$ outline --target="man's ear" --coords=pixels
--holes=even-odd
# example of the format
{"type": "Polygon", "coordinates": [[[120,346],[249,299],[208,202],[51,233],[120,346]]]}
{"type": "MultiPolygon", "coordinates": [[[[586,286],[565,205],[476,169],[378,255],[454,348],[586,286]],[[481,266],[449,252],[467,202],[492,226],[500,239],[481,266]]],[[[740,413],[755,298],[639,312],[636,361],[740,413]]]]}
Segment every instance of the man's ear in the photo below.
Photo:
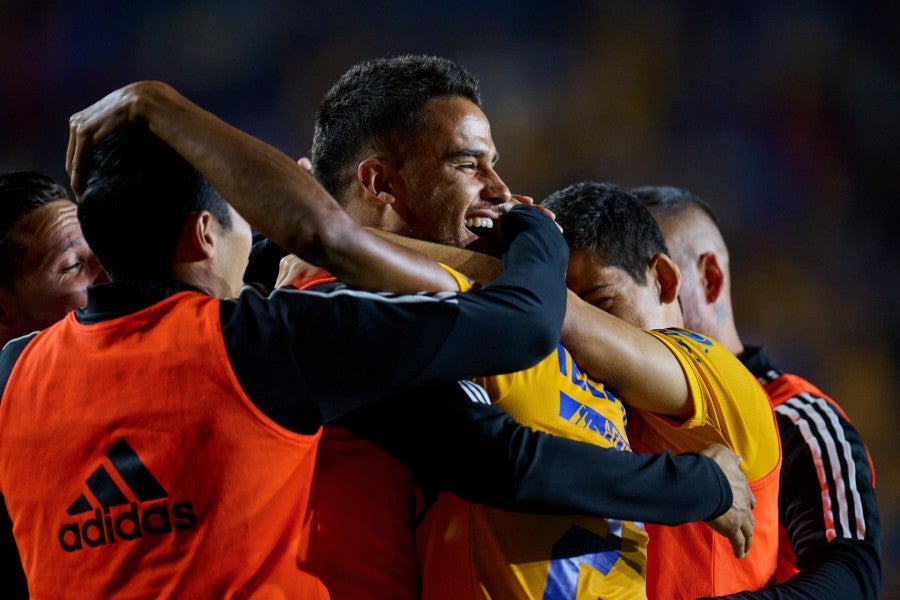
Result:
{"type": "Polygon", "coordinates": [[[655,278],[659,289],[659,299],[662,304],[669,304],[677,301],[681,280],[681,275],[677,266],[671,258],[667,254],[660,253],[652,258],[650,264],[650,270],[651,276],[655,278]]]}
{"type": "Polygon", "coordinates": [[[724,273],[714,252],[706,252],[701,254],[698,260],[698,268],[701,275],[701,284],[706,302],[710,304],[715,303],[721,295],[724,284],[724,273]]]}
{"type": "Polygon", "coordinates": [[[358,180],[364,191],[365,200],[379,202],[386,205],[391,204],[397,199],[395,193],[398,187],[399,175],[391,164],[384,160],[376,158],[367,158],[360,163],[357,168],[357,174],[358,180]]]}
{"type": "Polygon", "coordinates": [[[176,254],[183,262],[191,262],[208,258],[214,254],[216,238],[213,228],[216,224],[214,216],[208,211],[202,210],[191,212],[188,216],[183,229],[176,254]]]}

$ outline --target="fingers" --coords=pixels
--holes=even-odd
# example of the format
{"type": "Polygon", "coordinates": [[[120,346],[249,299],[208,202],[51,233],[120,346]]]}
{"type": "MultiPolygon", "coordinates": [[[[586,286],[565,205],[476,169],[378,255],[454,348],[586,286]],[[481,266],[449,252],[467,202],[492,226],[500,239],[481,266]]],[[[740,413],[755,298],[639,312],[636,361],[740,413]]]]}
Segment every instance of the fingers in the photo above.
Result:
{"type": "Polygon", "coordinates": [[[303,260],[295,255],[286,255],[279,261],[279,271],[275,285],[276,288],[292,286],[298,281],[303,282],[311,280],[315,278],[327,276],[327,272],[303,260]]]}
{"type": "Polygon", "coordinates": [[[556,215],[551,211],[545,207],[541,205],[534,205],[534,207],[542,212],[555,222],[558,229],[562,234],[563,230],[560,224],[556,222],[556,215]]]}
{"type": "Polygon", "coordinates": [[[728,538],[731,544],[734,555],[739,559],[744,557],[746,553],[745,546],[745,540],[742,529],[738,529],[733,535],[728,538]]]}
{"type": "MultiPolygon", "coordinates": [[[[755,521],[753,513],[749,513],[749,519],[745,519],[741,526],[741,530],[744,540],[744,546],[743,550],[745,556],[749,552],[752,545],[753,537],[754,533],[755,521]]],[[[744,555],[738,557],[740,558],[744,555]]]]}
{"type": "MultiPolygon", "coordinates": [[[[495,207],[500,214],[507,212],[514,206],[518,204],[523,204],[532,206],[546,215],[555,222],[556,220],[556,215],[551,211],[545,207],[539,204],[535,204],[532,197],[516,194],[511,194],[511,200],[495,207]]],[[[557,222],[557,227],[561,233],[562,232],[562,228],[557,222]]]]}
{"type": "Polygon", "coordinates": [[[709,523],[714,529],[729,539],[734,555],[738,558],[743,558],[749,551],[752,544],[755,522],[755,518],[752,511],[756,504],[756,499],[749,486],[746,477],[740,469],[741,458],[725,446],[718,444],[713,444],[700,452],[714,460],[722,470],[731,485],[733,500],[731,509],[719,518],[709,523]]]}
{"type": "Polygon", "coordinates": [[[80,199],[84,185],[83,178],[87,156],[95,140],[99,140],[108,135],[117,125],[107,123],[108,117],[102,113],[97,117],[98,110],[106,105],[107,100],[105,99],[71,116],[69,120],[69,140],[66,155],[66,170],[71,180],[70,184],[76,199],[80,199]]]}
{"type": "Polygon", "coordinates": [[[66,168],[71,180],[71,186],[77,198],[81,195],[84,183],[83,179],[84,163],[92,145],[135,118],[129,110],[141,95],[141,90],[150,89],[154,86],[139,81],[112,92],[88,107],[72,115],[69,120],[69,138],[66,154],[66,168]]]}
{"type": "Polygon", "coordinates": [[[307,157],[302,157],[297,160],[299,165],[307,171],[310,172],[312,171],[312,167],[311,160],[307,157]]]}
{"type": "Polygon", "coordinates": [[[279,270],[275,285],[276,288],[284,287],[292,282],[297,277],[300,268],[298,264],[294,259],[298,258],[293,255],[287,255],[280,260],[279,265],[279,270]]]}
{"type": "Polygon", "coordinates": [[[83,146],[80,142],[78,132],[78,128],[80,121],[80,113],[76,113],[69,118],[69,137],[66,154],[66,162],[65,167],[71,181],[70,186],[77,199],[79,199],[82,191],[80,172],[81,155],[83,146]]]}
{"type": "Polygon", "coordinates": [[[738,528],[733,537],[729,537],[734,553],[737,558],[743,558],[749,551],[752,545],[755,525],[755,517],[752,510],[756,503],[755,497],[747,486],[746,490],[742,490],[745,499],[743,508],[737,508],[737,494],[735,497],[735,504],[733,510],[738,510],[737,514],[742,516],[738,528]]]}
{"type": "Polygon", "coordinates": [[[752,544],[755,524],[753,514],[748,512],[747,517],[743,519],[739,526],[729,537],[733,552],[735,556],[740,559],[745,557],[750,550],[752,544]]]}
{"type": "Polygon", "coordinates": [[[69,120],[69,140],[66,155],[66,170],[70,177],[72,189],[77,199],[80,199],[84,185],[83,176],[85,159],[95,139],[100,139],[109,133],[104,110],[110,103],[110,94],[87,108],[72,115],[69,120]]]}
{"type": "Polygon", "coordinates": [[[66,172],[70,174],[73,162],[75,147],[75,141],[74,137],[76,114],[69,117],[69,136],[66,153],[65,166],[66,172]]]}
{"type": "Polygon", "coordinates": [[[745,555],[748,547],[746,534],[748,530],[752,534],[752,525],[748,528],[744,526],[749,513],[738,508],[732,507],[729,511],[717,518],[707,522],[707,523],[714,531],[723,536],[728,540],[736,557],[741,558],[745,555]]]}

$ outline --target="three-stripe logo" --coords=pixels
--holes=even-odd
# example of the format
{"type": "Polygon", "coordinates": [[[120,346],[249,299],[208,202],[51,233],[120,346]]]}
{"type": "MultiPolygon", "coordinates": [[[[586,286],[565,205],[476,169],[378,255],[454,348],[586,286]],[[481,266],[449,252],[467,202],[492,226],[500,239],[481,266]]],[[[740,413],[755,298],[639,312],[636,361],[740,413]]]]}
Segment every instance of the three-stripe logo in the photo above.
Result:
{"type": "Polygon", "coordinates": [[[131,446],[123,439],[119,439],[106,454],[112,473],[105,464],[100,464],[85,481],[88,490],[100,507],[95,509],[86,493],[82,493],[67,509],[68,516],[74,516],[91,514],[91,518],[64,524],[60,529],[58,538],[61,548],[68,552],[78,551],[86,547],[97,547],[123,540],[127,541],[142,538],[145,534],[156,535],[170,534],[178,530],[187,530],[195,527],[198,521],[193,505],[189,502],[175,502],[170,506],[165,500],[169,497],[167,492],[144,464],[131,446]]]}

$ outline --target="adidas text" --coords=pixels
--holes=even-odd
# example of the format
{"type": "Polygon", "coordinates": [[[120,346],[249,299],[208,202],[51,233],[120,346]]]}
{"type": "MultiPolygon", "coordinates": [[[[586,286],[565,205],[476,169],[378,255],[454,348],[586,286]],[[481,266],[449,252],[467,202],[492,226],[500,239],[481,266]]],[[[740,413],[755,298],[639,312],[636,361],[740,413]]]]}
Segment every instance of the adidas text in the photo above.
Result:
{"type": "Polygon", "coordinates": [[[145,534],[155,535],[170,534],[176,530],[186,530],[195,527],[199,523],[191,502],[177,502],[170,507],[164,504],[149,507],[139,512],[137,503],[130,503],[129,510],[122,512],[110,511],[109,507],[94,509],[94,517],[80,522],[67,523],[60,528],[58,540],[63,550],[70,552],[81,550],[86,546],[90,548],[97,547],[116,542],[120,540],[127,541],[141,538],[145,534]]]}

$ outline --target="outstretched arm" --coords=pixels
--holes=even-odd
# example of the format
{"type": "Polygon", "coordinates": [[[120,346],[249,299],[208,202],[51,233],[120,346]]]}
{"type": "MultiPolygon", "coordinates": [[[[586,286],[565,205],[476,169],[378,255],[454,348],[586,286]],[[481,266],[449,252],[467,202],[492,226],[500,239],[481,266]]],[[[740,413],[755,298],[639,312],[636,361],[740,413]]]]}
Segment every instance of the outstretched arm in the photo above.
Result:
{"type": "Polygon", "coordinates": [[[203,175],[250,224],[282,247],[333,272],[349,284],[363,287],[377,284],[383,291],[394,291],[410,276],[430,278],[435,285],[453,286],[452,277],[427,259],[370,234],[354,222],[308,172],[282,152],[233,127],[189,101],[168,85],[153,81],[142,81],[125,86],[71,117],[66,164],[76,196],[82,192],[82,169],[89,149],[112,132],[130,123],[146,122],[150,131],[170,146],[203,175]]]}
{"type": "MultiPolygon", "coordinates": [[[[630,406],[670,416],[687,417],[691,409],[689,402],[687,381],[678,360],[662,342],[642,330],[583,301],[574,292],[568,292],[566,315],[562,331],[561,341],[580,367],[594,378],[602,381],[624,398],[630,406]]],[[[500,261],[490,256],[460,248],[450,247],[378,231],[381,236],[428,255],[482,283],[490,281],[502,271],[500,261]]]]}
{"type": "Polygon", "coordinates": [[[464,389],[457,385],[428,388],[378,406],[357,411],[338,422],[414,468],[421,483],[438,491],[453,491],[467,500],[510,510],[559,514],[573,513],[661,523],[673,525],[722,515],[731,505],[733,487],[715,462],[699,455],[645,454],[623,452],[540,432],[518,424],[502,408],[468,399],[473,393],[471,384],[464,389]],[[412,410],[417,416],[417,426],[411,427],[403,419],[412,410]],[[418,396],[428,394],[430,401],[423,404],[418,396]]]}

